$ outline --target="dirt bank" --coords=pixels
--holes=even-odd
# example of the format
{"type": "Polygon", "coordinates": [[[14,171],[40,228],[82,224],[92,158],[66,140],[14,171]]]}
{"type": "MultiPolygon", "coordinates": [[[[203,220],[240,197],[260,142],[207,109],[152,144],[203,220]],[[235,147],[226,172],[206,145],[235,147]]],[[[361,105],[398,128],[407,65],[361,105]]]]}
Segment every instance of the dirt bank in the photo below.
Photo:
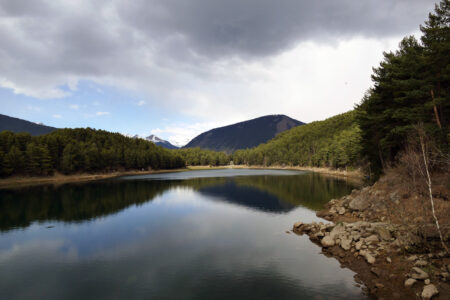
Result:
{"type": "Polygon", "coordinates": [[[27,186],[47,184],[53,184],[57,185],[72,182],[78,182],[99,180],[104,179],[117,177],[129,175],[140,175],[161,173],[176,172],[188,171],[190,169],[186,168],[186,169],[161,170],[145,171],[137,171],[115,172],[92,174],[78,174],[70,175],[56,174],[52,176],[40,177],[13,177],[4,179],[0,179],[0,189],[11,188],[18,188],[27,186]]]}
{"type": "MultiPolygon", "coordinates": [[[[294,224],[293,231],[298,234],[307,234],[314,243],[321,247],[323,254],[339,260],[342,266],[351,269],[356,273],[355,280],[363,285],[364,290],[371,299],[450,299],[450,255],[442,247],[439,235],[430,213],[429,201],[425,195],[411,189],[398,174],[389,173],[372,186],[353,191],[351,195],[332,200],[316,215],[332,222],[304,224],[300,221],[294,224]]],[[[445,244],[450,245],[450,205],[445,182],[448,182],[448,174],[442,174],[442,178],[436,178],[436,195],[435,199],[436,214],[439,219],[445,244]],[[444,186],[439,186],[439,182],[443,182],[444,186]]]]}
{"type": "Polygon", "coordinates": [[[161,173],[178,172],[194,170],[232,169],[240,169],[244,168],[251,169],[270,169],[293,170],[311,171],[333,176],[344,177],[348,177],[358,181],[362,178],[362,174],[356,171],[349,172],[334,170],[323,168],[284,167],[280,166],[262,167],[264,166],[248,166],[244,165],[226,166],[209,166],[189,166],[183,169],[163,170],[141,171],[110,172],[106,173],[88,174],[76,174],[72,175],[56,174],[52,176],[32,177],[22,177],[18,176],[2,179],[0,179],[0,189],[9,188],[17,188],[34,185],[51,184],[60,184],[72,182],[76,182],[91,181],[117,177],[128,175],[140,175],[161,173]]]}

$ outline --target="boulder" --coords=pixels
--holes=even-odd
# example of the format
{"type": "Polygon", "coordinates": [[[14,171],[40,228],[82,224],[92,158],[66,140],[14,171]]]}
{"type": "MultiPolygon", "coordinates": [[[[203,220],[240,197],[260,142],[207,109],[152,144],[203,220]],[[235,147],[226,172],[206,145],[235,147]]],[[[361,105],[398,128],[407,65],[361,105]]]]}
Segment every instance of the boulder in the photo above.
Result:
{"type": "Polygon", "coordinates": [[[330,237],[334,240],[335,240],[340,236],[344,234],[345,234],[345,226],[341,224],[339,224],[335,226],[330,233],[330,237]]]}
{"type": "Polygon", "coordinates": [[[428,278],[430,278],[429,277],[428,273],[427,273],[421,269],[417,267],[413,267],[411,270],[411,277],[415,279],[424,280],[428,278]]]}
{"type": "Polygon", "coordinates": [[[344,207],[341,207],[340,209],[339,207],[338,214],[341,215],[345,214],[346,211],[344,207]]]}
{"type": "Polygon", "coordinates": [[[426,285],[423,290],[421,295],[422,299],[430,299],[434,296],[438,294],[439,292],[436,287],[435,285],[431,284],[427,285],[426,285]]]}
{"type": "Polygon", "coordinates": [[[344,237],[343,237],[340,244],[341,248],[342,248],[347,251],[351,248],[351,241],[352,241],[351,239],[347,239],[344,237]]]}
{"type": "Polygon", "coordinates": [[[405,281],[404,286],[407,287],[411,287],[418,281],[412,278],[409,278],[405,281]]]}
{"type": "Polygon", "coordinates": [[[322,246],[325,247],[330,247],[335,245],[334,239],[329,236],[325,236],[321,241],[322,246]]]}
{"type": "Polygon", "coordinates": [[[363,197],[359,195],[349,202],[349,208],[352,210],[357,211],[361,211],[365,210],[369,207],[370,203],[368,198],[367,197],[363,197]]]}

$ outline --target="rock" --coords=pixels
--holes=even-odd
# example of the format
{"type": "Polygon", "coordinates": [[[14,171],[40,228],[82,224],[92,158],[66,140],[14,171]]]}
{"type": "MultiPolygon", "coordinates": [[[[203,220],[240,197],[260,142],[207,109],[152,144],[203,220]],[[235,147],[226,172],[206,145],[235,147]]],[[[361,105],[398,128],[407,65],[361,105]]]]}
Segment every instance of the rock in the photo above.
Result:
{"type": "Polygon", "coordinates": [[[428,262],[427,264],[427,261],[423,260],[417,260],[414,265],[418,267],[423,267],[427,266],[428,262]]]}
{"type": "Polygon", "coordinates": [[[414,267],[410,270],[412,271],[411,276],[412,278],[422,280],[427,279],[429,277],[428,273],[427,273],[421,269],[417,267],[414,267]]]}
{"type": "Polygon", "coordinates": [[[419,258],[415,255],[411,255],[413,256],[409,256],[407,259],[407,261],[414,261],[418,259],[419,258]]]}
{"type": "Polygon", "coordinates": [[[385,288],[384,287],[384,285],[380,283],[376,283],[375,286],[379,289],[385,288]]]}
{"type": "Polygon", "coordinates": [[[324,237],[325,235],[322,231],[318,231],[315,235],[316,238],[324,237]]]}
{"type": "Polygon", "coordinates": [[[423,290],[421,295],[422,299],[430,299],[434,296],[438,294],[439,292],[436,287],[432,284],[428,284],[430,285],[426,285],[423,290]]]}
{"type": "Polygon", "coordinates": [[[450,272],[450,264],[448,264],[447,267],[448,272],[450,272]]]}
{"type": "Polygon", "coordinates": [[[386,260],[388,263],[392,263],[392,261],[390,257],[387,257],[386,260]]]}
{"type": "Polygon", "coordinates": [[[303,222],[298,222],[294,223],[294,227],[293,225],[294,229],[297,229],[303,225],[303,222]]]}
{"type": "Polygon", "coordinates": [[[363,245],[363,241],[361,240],[357,242],[356,241],[355,246],[356,250],[360,250],[362,245],[363,245]]]}
{"type": "Polygon", "coordinates": [[[405,281],[404,286],[407,287],[411,287],[418,281],[412,278],[409,278],[405,281]]]}
{"type": "Polygon", "coordinates": [[[339,207],[338,214],[341,215],[345,214],[346,211],[344,207],[341,207],[340,209],[339,207]]]}
{"type": "Polygon", "coordinates": [[[379,240],[377,236],[378,235],[372,235],[366,238],[365,239],[366,242],[369,243],[373,243],[371,242],[378,243],[379,241],[379,240]]]}
{"type": "Polygon", "coordinates": [[[424,282],[425,285],[429,285],[431,283],[430,279],[426,279],[424,282]]]}
{"type": "Polygon", "coordinates": [[[321,241],[322,246],[325,247],[330,247],[335,245],[334,239],[329,236],[325,236],[321,241]]]}
{"type": "Polygon", "coordinates": [[[375,259],[370,253],[366,252],[365,251],[365,255],[364,255],[366,260],[369,264],[373,264],[375,263],[375,259]]]}
{"type": "Polygon", "coordinates": [[[380,226],[376,228],[376,231],[382,240],[387,241],[391,240],[392,237],[389,231],[384,227],[380,226]]]}
{"type": "Polygon", "coordinates": [[[344,225],[340,224],[339,224],[335,226],[330,233],[330,237],[334,240],[335,240],[341,235],[345,234],[345,229],[344,225]]]}
{"type": "Polygon", "coordinates": [[[367,198],[359,195],[349,202],[349,208],[352,210],[357,211],[361,211],[365,210],[370,206],[369,199],[367,198]]]}
{"type": "Polygon", "coordinates": [[[340,244],[341,248],[342,248],[347,251],[351,248],[351,239],[349,239],[343,238],[342,240],[341,238],[341,242],[340,244]]]}

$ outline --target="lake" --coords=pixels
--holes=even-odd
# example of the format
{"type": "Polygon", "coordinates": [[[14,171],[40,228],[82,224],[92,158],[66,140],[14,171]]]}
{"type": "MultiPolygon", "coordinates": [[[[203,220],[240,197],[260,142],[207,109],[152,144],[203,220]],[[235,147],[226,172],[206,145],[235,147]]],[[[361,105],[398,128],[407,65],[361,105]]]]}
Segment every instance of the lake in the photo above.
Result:
{"type": "Polygon", "coordinates": [[[310,172],[275,170],[224,169],[132,176],[86,183],[66,184],[59,186],[40,186],[18,189],[0,190],[0,299],[293,299],[364,299],[361,288],[356,287],[352,271],[341,268],[336,260],[320,254],[321,249],[306,237],[286,233],[296,221],[321,221],[314,215],[327,201],[350,193],[354,186],[348,182],[310,172]]]}

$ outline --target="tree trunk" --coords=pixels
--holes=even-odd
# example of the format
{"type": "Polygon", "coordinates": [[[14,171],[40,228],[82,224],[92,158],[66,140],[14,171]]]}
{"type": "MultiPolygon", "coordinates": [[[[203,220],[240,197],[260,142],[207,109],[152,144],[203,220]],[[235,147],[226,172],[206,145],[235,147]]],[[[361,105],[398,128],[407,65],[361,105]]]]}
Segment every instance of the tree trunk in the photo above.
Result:
{"type": "Polygon", "coordinates": [[[440,129],[442,129],[442,128],[438,112],[437,107],[435,102],[434,93],[433,89],[430,90],[430,91],[433,103],[433,107],[435,116],[436,122],[440,129]]]}

